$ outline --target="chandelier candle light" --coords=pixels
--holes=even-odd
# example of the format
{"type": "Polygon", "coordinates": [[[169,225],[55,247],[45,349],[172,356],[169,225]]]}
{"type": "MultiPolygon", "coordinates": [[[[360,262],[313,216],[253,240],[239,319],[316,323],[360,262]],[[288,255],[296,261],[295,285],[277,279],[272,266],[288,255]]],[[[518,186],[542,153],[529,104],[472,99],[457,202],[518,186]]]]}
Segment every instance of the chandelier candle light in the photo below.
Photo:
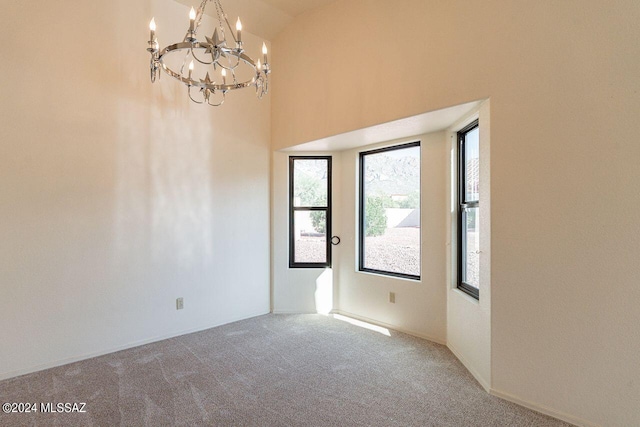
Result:
{"type": "Polygon", "coordinates": [[[161,68],[169,75],[186,85],[189,98],[197,104],[207,104],[211,106],[219,106],[224,103],[227,92],[233,90],[254,87],[258,98],[262,98],[268,91],[268,78],[271,71],[268,60],[266,43],[262,45],[263,62],[253,60],[244,52],[242,38],[242,24],[239,17],[236,23],[235,35],[219,0],[203,0],[197,12],[192,6],[189,16],[190,20],[189,28],[182,42],[171,44],[160,51],[156,33],[156,21],[152,19],[149,26],[150,36],[148,51],[151,55],[150,69],[152,82],[159,78],[161,68]],[[215,4],[218,22],[211,37],[205,37],[206,42],[199,42],[196,37],[208,1],[215,4]],[[196,62],[202,70],[201,74],[204,78],[193,78],[196,62]],[[228,46],[225,27],[228,31],[236,47],[228,46]],[[194,88],[200,92],[194,96],[192,92],[194,88]],[[184,73],[188,63],[188,72],[184,73]],[[231,81],[227,82],[228,75],[231,81]]]}

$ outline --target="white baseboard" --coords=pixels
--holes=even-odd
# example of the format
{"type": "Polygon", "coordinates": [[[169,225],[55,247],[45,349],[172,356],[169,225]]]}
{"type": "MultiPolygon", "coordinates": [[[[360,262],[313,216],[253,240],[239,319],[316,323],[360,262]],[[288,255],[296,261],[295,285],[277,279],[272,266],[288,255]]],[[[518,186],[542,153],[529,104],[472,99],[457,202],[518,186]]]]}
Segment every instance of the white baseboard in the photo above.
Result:
{"type": "MultiPolygon", "coordinates": [[[[591,423],[579,418],[542,405],[524,400],[505,392],[491,388],[489,382],[482,378],[456,349],[441,339],[423,334],[400,327],[341,310],[335,310],[331,313],[338,314],[427,340],[447,346],[451,351],[487,392],[492,395],[532,410],[581,427],[601,427],[597,424],[591,423]]],[[[77,362],[136,347],[180,336],[202,331],[224,325],[264,315],[270,312],[262,312],[230,319],[212,324],[138,341],[109,349],[76,357],[71,357],[40,365],[14,371],[0,373],[0,381],[77,362]]],[[[272,314],[318,314],[291,310],[271,310],[272,314]]]]}
{"type": "Polygon", "coordinates": [[[483,378],[461,354],[460,352],[445,341],[393,325],[388,324],[371,319],[341,310],[334,310],[334,313],[342,315],[404,333],[431,341],[439,344],[446,345],[485,390],[487,393],[551,417],[582,427],[601,427],[595,424],[590,423],[577,417],[569,415],[535,403],[525,401],[505,393],[496,390],[492,388],[490,382],[483,378]]]}
{"type": "Polygon", "coordinates": [[[390,329],[413,336],[427,340],[442,345],[446,345],[446,341],[432,336],[427,335],[414,331],[406,329],[396,325],[389,324],[365,317],[341,310],[334,310],[332,313],[338,314],[375,325],[390,329]]]}
{"type": "Polygon", "coordinates": [[[277,310],[275,309],[270,313],[275,314],[319,314],[315,311],[309,311],[289,310],[277,310]]]}
{"type": "Polygon", "coordinates": [[[484,379],[461,354],[458,350],[449,343],[447,346],[486,391],[492,395],[519,405],[535,411],[572,424],[583,427],[600,427],[595,424],[590,423],[577,417],[569,415],[541,405],[521,399],[507,393],[496,390],[491,387],[490,382],[484,379]]]}
{"type": "Polygon", "coordinates": [[[130,343],[104,350],[83,355],[61,359],[56,361],[23,369],[7,372],[0,373],[0,381],[48,369],[65,365],[76,362],[117,352],[168,339],[188,334],[202,331],[216,327],[264,315],[270,312],[261,312],[254,314],[232,318],[226,321],[194,328],[174,333],[172,333],[130,343]]]}
{"type": "Polygon", "coordinates": [[[519,405],[543,414],[580,427],[600,427],[599,425],[592,423],[571,415],[553,409],[542,405],[526,401],[512,395],[491,388],[489,392],[492,395],[519,405]]]}
{"type": "MultiPolygon", "coordinates": [[[[538,412],[581,427],[600,427],[598,425],[542,405],[526,401],[504,392],[491,388],[488,382],[479,375],[456,349],[443,340],[393,325],[371,319],[341,310],[335,310],[331,313],[338,314],[410,335],[447,346],[486,391],[492,395],[538,412]]],[[[14,371],[0,373],[0,381],[88,359],[176,337],[205,330],[224,325],[268,314],[268,311],[240,317],[221,322],[142,340],[105,350],[80,356],[62,359],[49,363],[14,371]]],[[[282,310],[272,310],[272,314],[318,314],[306,312],[282,310]]]]}
{"type": "Polygon", "coordinates": [[[458,350],[449,343],[448,342],[447,346],[454,355],[464,366],[472,375],[485,390],[486,392],[490,393],[491,387],[490,381],[487,380],[480,375],[473,367],[462,355],[458,350]]]}
{"type": "Polygon", "coordinates": [[[590,423],[577,417],[569,415],[535,403],[525,401],[514,396],[496,390],[492,388],[490,382],[481,376],[461,354],[460,352],[445,341],[393,325],[371,319],[341,310],[334,310],[333,313],[342,315],[362,321],[404,333],[431,341],[439,344],[446,345],[485,390],[487,393],[527,408],[535,411],[578,426],[583,427],[601,427],[595,424],[590,423]]]}

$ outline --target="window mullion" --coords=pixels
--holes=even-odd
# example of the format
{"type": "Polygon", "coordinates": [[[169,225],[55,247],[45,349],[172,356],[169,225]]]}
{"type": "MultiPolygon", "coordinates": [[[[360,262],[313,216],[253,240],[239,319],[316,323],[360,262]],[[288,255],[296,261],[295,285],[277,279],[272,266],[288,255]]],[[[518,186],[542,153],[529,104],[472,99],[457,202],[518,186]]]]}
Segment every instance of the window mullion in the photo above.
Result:
{"type": "Polygon", "coordinates": [[[331,156],[290,156],[289,162],[289,268],[323,268],[331,265],[331,247],[330,243],[331,229],[331,156]],[[313,206],[296,206],[296,204],[310,204],[313,206]],[[326,203],[323,207],[318,203],[326,203]],[[322,250],[319,246],[322,241],[322,250]]]}
{"type": "Polygon", "coordinates": [[[293,207],[293,210],[296,211],[328,211],[328,207],[293,207]]]}
{"type": "Polygon", "coordinates": [[[457,288],[479,300],[479,259],[478,255],[479,235],[479,206],[480,202],[478,193],[479,175],[479,124],[477,120],[458,132],[458,148],[457,152],[458,160],[458,217],[457,221],[458,239],[458,270],[457,288]],[[471,200],[467,200],[468,195],[475,198],[471,200]],[[476,250],[472,251],[475,246],[476,250]]]}

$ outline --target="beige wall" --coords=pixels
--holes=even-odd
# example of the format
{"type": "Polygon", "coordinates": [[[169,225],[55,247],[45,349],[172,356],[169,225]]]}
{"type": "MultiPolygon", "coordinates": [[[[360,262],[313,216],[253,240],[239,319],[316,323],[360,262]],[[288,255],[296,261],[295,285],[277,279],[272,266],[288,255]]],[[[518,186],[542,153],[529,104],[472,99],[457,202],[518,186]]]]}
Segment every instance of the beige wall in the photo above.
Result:
{"type": "Polygon", "coordinates": [[[446,131],[447,160],[446,164],[448,206],[447,213],[447,283],[448,287],[447,304],[447,345],[482,385],[487,390],[491,390],[491,297],[492,293],[491,272],[491,237],[490,134],[490,100],[485,100],[477,112],[463,118],[446,131]],[[480,208],[479,258],[480,266],[480,297],[478,301],[457,289],[457,224],[458,206],[457,183],[458,170],[457,159],[458,131],[478,119],[480,131],[480,208]]]}
{"type": "Polygon", "coordinates": [[[640,205],[638,188],[640,148],[633,125],[640,110],[640,26],[640,3],[634,0],[506,1],[344,0],[298,18],[275,40],[273,64],[278,64],[273,83],[273,145],[277,149],[477,99],[491,98],[492,294],[492,387],[494,392],[575,421],[616,426],[640,424],[640,370],[637,360],[640,348],[638,299],[640,228],[636,213],[640,205]]]}
{"type": "MultiPolygon", "coordinates": [[[[67,0],[37,3],[10,0],[1,2],[0,33],[4,46],[0,69],[0,317],[3,328],[0,350],[0,378],[188,331],[269,312],[269,169],[270,99],[256,100],[252,92],[232,96],[222,110],[191,105],[182,86],[165,76],[153,86],[149,81],[147,45],[149,19],[155,15],[161,44],[183,37],[189,9],[170,0],[86,2],[67,0]],[[176,312],[175,299],[183,296],[185,309],[176,312]]],[[[261,41],[245,32],[246,47],[258,53],[261,41]]]]}
{"type": "Polygon", "coordinates": [[[273,171],[272,206],[272,278],[272,308],[275,313],[314,313],[321,312],[325,314],[337,307],[338,271],[343,245],[332,247],[332,269],[289,268],[289,156],[302,156],[319,155],[332,157],[332,235],[342,236],[342,221],[340,215],[335,214],[340,210],[342,190],[342,157],[340,152],[274,152],[272,158],[273,171]]]}
{"type": "Polygon", "coordinates": [[[291,151],[273,153],[272,225],[273,283],[273,308],[276,313],[308,313],[323,312],[327,299],[335,312],[370,321],[442,343],[446,342],[446,250],[446,183],[447,144],[444,131],[359,147],[355,149],[331,152],[303,151],[300,146],[291,151]],[[360,151],[414,141],[421,141],[422,233],[422,277],[420,281],[403,279],[357,271],[357,165],[360,151]],[[289,248],[288,217],[288,160],[290,155],[331,155],[333,160],[332,169],[333,192],[332,234],[341,237],[341,244],[332,247],[332,269],[292,269],[288,267],[289,248]],[[396,304],[389,303],[389,292],[396,293],[396,304]],[[329,279],[330,290],[325,289],[329,279]]]}
{"type": "Polygon", "coordinates": [[[338,309],[342,313],[378,323],[441,343],[446,342],[446,288],[444,284],[446,276],[446,251],[445,246],[446,232],[445,217],[446,203],[446,168],[447,148],[444,131],[345,151],[342,155],[343,172],[341,208],[336,212],[341,216],[343,224],[339,272],[338,309]],[[421,280],[410,280],[357,271],[358,241],[357,221],[358,215],[358,168],[359,152],[385,146],[416,141],[421,141],[421,280]],[[396,304],[389,303],[389,292],[396,293],[396,304]]]}

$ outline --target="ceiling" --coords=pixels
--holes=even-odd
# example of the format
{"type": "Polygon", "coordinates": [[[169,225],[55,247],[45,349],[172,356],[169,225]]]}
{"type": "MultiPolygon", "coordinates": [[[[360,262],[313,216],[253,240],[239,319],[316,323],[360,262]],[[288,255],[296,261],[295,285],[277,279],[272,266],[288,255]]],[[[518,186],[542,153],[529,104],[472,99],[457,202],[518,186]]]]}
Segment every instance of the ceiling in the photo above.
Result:
{"type": "Polygon", "coordinates": [[[269,5],[282,11],[293,17],[297,16],[305,12],[325,5],[331,3],[336,0],[260,0],[263,2],[269,4],[269,5]]]}
{"type": "MultiPolygon", "coordinates": [[[[272,40],[281,31],[297,16],[310,10],[321,7],[337,0],[221,0],[222,5],[231,23],[235,21],[235,17],[240,16],[246,31],[268,40],[272,40]]],[[[202,0],[175,0],[187,6],[192,6],[197,9],[202,0]]],[[[210,2],[207,6],[206,12],[211,15],[215,14],[215,8],[210,2]]]]}
{"type": "Polygon", "coordinates": [[[467,116],[481,104],[482,100],[463,104],[389,122],[309,142],[289,148],[282,151],[341,151],[388,141],[396,140],[444,130],[450,127],[460,120],[467,116]]]}

